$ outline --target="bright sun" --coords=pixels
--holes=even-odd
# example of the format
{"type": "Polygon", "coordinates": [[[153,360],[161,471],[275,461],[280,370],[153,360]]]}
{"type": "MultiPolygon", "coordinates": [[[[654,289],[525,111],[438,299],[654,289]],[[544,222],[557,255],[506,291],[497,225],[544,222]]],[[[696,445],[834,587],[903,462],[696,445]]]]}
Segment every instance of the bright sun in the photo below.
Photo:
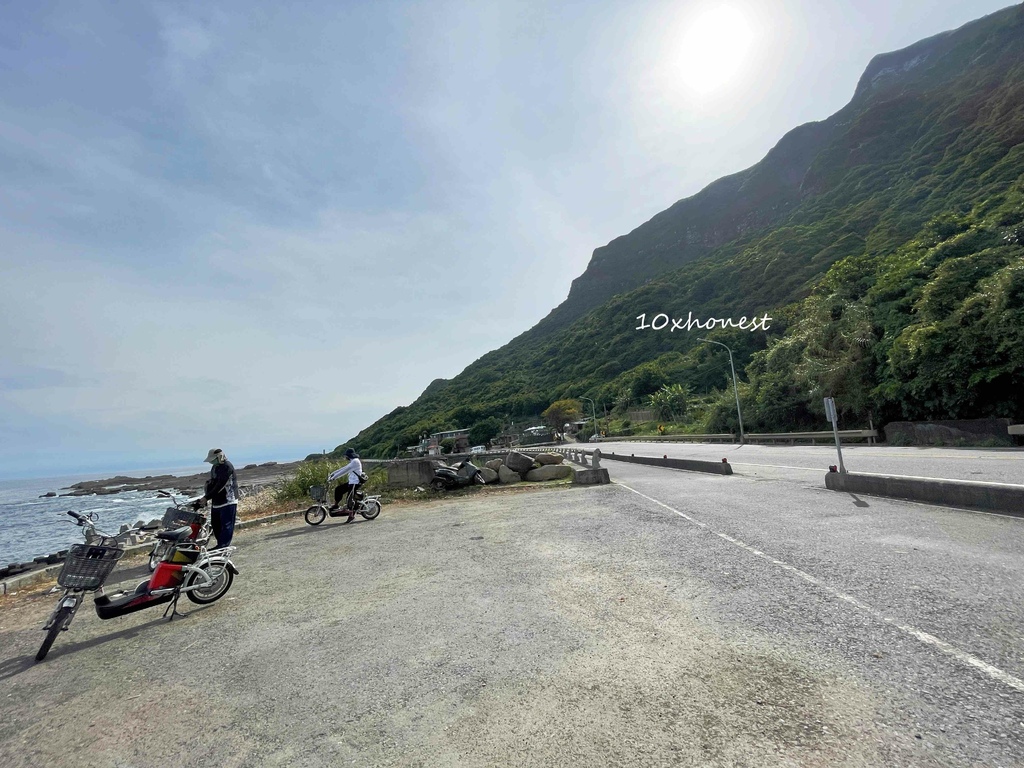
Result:
{"type": "Polygon", "coordinates": [[[702,7],[686,20],[682,36],[678,43],[676,63],[679,77],[688,90],[700,95],[707,95],[726,87],[736,80],[748,58],[754,39],[754,32],[749,17],[734,6],[721,3],[712,3],[702,7]]]}

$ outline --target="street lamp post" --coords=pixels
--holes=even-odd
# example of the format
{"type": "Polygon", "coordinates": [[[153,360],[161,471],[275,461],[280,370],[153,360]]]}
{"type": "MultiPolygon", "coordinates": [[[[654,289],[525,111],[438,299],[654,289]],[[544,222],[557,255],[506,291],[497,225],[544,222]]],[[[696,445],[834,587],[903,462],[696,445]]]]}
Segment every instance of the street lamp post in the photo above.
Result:
{"type": "Polygon", "coordinates": [[[584,399],[590,402],[592,406],[592,413],[594,418],[595,426],[595,434],[598,433],[598,424],[596,414],[596,407],[595,402],[591,399],[580,395],[580,399],[584,399]]]}
{"type": "Polygon", "coordinates": [[[722,343],[698,337],[698,341],[715,344],[726,348],[729,354],[730,365],[734,387],[734,391],[736,402],[739,422],[740,438],[740,445],[744,444],[745,440],[740,403],[738,395],[738,387],[737,382],[731,349],[726,345],[722,343]]]}

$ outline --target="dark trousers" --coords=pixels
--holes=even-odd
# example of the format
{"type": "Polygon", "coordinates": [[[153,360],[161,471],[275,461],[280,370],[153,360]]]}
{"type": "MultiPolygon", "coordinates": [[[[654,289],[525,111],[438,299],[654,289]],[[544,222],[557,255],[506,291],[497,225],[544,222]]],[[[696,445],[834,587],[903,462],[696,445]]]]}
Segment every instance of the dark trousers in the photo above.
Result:
{"type": "Polygon", "coordinates": [[[229,546],[233,536],[233,532],[236,519],[237,509],[237,504],[231,504],[223,506],[211,508],[211,525],[215,536],[217,540],[217,548],[229,546]]]}
{"type": "Polygon", "coordinates": [[[341,506],[342,500],[350,491],[354,491],[359,486],[346,482],[337,486],[334,491],[334,501],[336,506],[341,506]]]}

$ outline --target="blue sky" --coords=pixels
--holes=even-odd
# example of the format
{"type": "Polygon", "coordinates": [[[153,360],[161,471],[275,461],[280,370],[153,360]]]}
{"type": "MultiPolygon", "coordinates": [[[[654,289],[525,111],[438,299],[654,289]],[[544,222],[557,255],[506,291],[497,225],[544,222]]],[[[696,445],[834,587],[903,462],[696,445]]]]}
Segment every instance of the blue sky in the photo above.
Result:
{"type": "Polygon", "coordinates": [[[340,443],[398,405],[408,405],[434,378],[451,376],[530,327],[563,299],[594,250],[712,181],[756,163],[791,127],[827,117],[848,102],[869,59],[1007,6],[987,0],[642,2],[272,2],[39,2],[0,3],[0,477],[197,463],[216,445],[238,462],[293,459],[340,443]]]}

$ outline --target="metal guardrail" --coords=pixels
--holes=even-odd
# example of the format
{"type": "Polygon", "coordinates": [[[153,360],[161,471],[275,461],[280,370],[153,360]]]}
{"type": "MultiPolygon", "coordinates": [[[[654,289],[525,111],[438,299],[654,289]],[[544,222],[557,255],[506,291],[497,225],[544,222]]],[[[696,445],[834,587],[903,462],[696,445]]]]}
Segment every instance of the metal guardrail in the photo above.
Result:
{"type": "MultiPolygon", "coordinates": [[[[834,442],[835,433],[831,431],[812,431],[808,432],[772,433],[761,433],[749,434],[745,435],[747,442],[774,442],[789,441],[791,445],[797,440],[811,440],[812,444],[819,440],[834,442]]],[[[838,430],[839,439],[868,439],[872,444],[878,436],[877,430],[838,430]]]]}
{"type": "MultiPolygon", "coordinates": [[[[712,442],[738,442],[738,436],[731,433],[712,434],[643,435],[639,436],[604,437],[593,442],[674,442],[689,441],[712,442]]],[[[745,440],[749,443],[761,443],[788,442],[793,445],[797,440],[810,440],[813,445],[819,440],[830,442],[835,440],[833,431],[808,431],[803,432],[769,433],[746,433],[745,440]]],[[[841,430],[837,433],[841,439],[866,439],[872,444],[878,436],[877,430],[870,430],[841,430]]]]}
{"type": "Polygon", "coordinates": [[[677,442],[689,440],[704,442],[738,442],[738,436],[731,433],[721,433],[717,434],[687,434],[665,435],[649,435],[606,437],[600,438],[590,442],[657,442],[661,441],[670,442],[677,442]]]}

